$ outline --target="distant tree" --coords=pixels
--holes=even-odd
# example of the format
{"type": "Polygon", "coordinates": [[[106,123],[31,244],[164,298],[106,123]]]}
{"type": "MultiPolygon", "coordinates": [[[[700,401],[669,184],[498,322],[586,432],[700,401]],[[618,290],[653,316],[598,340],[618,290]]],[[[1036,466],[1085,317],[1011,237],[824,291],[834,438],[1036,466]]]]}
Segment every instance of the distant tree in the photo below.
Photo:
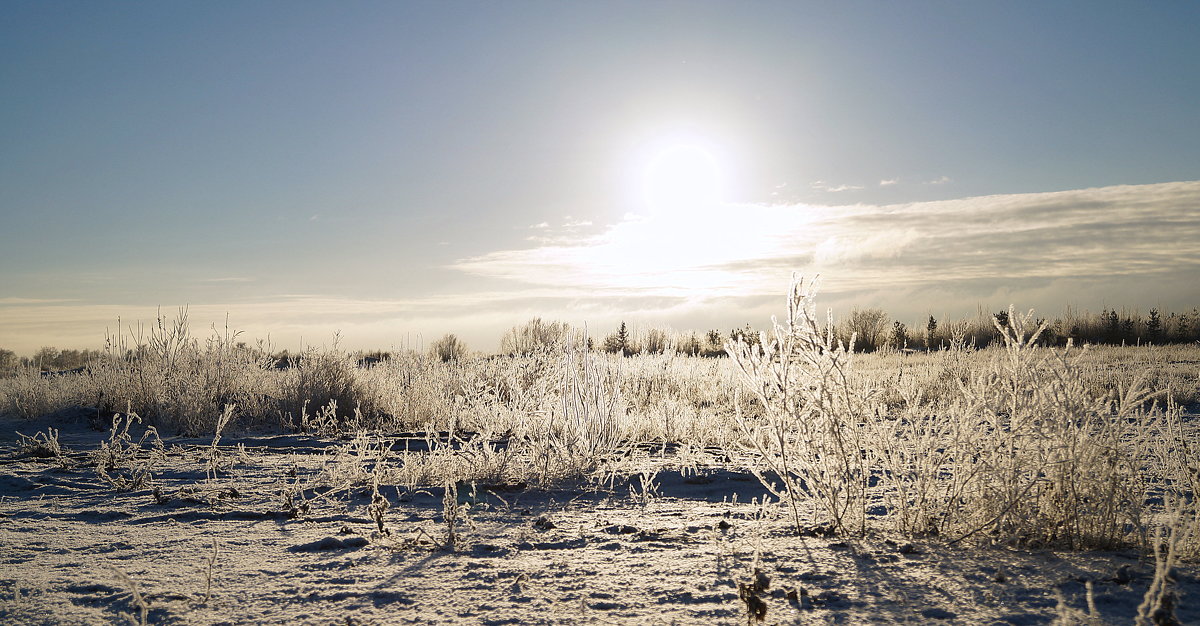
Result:
{"type": "Polygon", "coordinates": [[[694,331],[689,335],[678,340],[676,346],[676,352],[690,356],[696,356],[700,354],[701,350],[701,343],[700,339],[694,331]]]}
{"type": "Polygon", "coordinates": [[[926,348],[931,350],[935,348],[935,340],[938,324],[935,318],[930,314],[926,327],[926,348]]]}
{"type": "Polygon", "coordinates": [[[1121,328],[1120,333],[1122,342],[1134,340],[1136,335],[1135,332],[1135,327],[1140,319],[1133,317],[1127,316],[1121,320],[1121,328]]]}
{"type": "Polygon", "coordinates": [[[899,350],[906,348],[908,340],[906,326],[898,320],[894,322],[888,338],[888,345],[892,348],[899,350]]]}
{"type": "Polygon", "coordinates": [[[1151,308],[1147,319],[1146,326],[1148,337],[1151,342],[1158,343],[1160,339],[1162,331],[1162,320],[1159,312],[1157,308],[1151,308]]]}
{"type": "Polygon", "coordinates": [[[1009,312],[1006,310],[1002,310],[992,315],[995,319],[997,324],[1003,329],[1007,329],[1009,325],[1009,312]]]}
{"type": "Polygon", "coordinates": [[[19,360],[15,352],[5,349],[0,349],[0,379],[14,375],[19,364],[19,360]]]}
{"type": "Polygon", "coordinates": [[[467,350],[466,344],[453,334],[447,334],[432,343],[430,347],[430,355],[444,362],[460,361],[466,358],[467,350]]]}
{"type": "Polygon", "coordinates": [[[617,331],[607,337],[603,345],[603,350],[607,352],[628,356],[632,354],[629,333],[626,324],[622,321],[617,331]]]}
{"type": "Polygon", "coordinates": [[[719,357],[725,355],[724,346],[724,340],[721,331],[715,329],[711,329],[704,334],[702,347],[699,354],[704,357],[719,357]]]}
{"type": "Polygon", "coordinates": [[[749,345],[759,345],[761,338],[759,332],[753,328],[751,324],[747,323],[743,328],[736,328],[731,330],[729,334],[730,340],[734,342],[743,341],[749,345]]]}
{"type": "Polygon", "coordinates": [[[1120,320],[1116,310],[1107,310],[1101,314],[1106,330],[1106,337],[1109,342],[1114,343],[1118,342],[1120,338],[1120,320]]]}
{"type": "Polygon", "coordinates": [[[669,339],[667,333],[660,329],[651,328],[645,331],[640,344],[641,352],[645,354],[663,354],[669,347],[669,339]]]}
{"type": "Polygon", "coordinates": [[[545,322],[539,316],[531,319],[523,325],[511,328],[501,339],[500,349],[501,353],[512,355],[522,355],[542,351],[554,350],[567,340],[570,333],[570,327],[564,322],[545,322]]]}
{"type": "Polygon", "coordinates": [[[1049,346],[1058,345],[1060,341],[1059,336],[1059,330],[1063,322],[1058,318],[1052,323],[1047,323],[1046,318],[1038,318],[1036,322],[1038,328],[1045,324],[1044,329],[1038,339],[1039,344],[1049,346]]]}
{"type": "Polygon", "coordinates": [[[1179,317],[1179,323],[1180,341],[1188,342],[1193,341],[1200,340],[1200,333],[1197,332],[1200,328],[1197,322],[1200,318],[1200,311],[1193,307],[1192,311],[1183,313],[1179,317]]]}
{"type": "Polygon", "coordinates": [[[839,334],[843,341],[849,342],[851,337],[855,338],[854,348],[859,351],[866,352],[871,352],[882,346],[887,338],[888,326],[888,316],[879,308],[863,309],[854,308],[849,316],[843,323],[839,334]]]}
{"type": "Polygon", "coordinates": [[[57,348],[51,347],[41,347],[31,358],[31,363],[41,371],[51,371],[56,369],[55,364],[60,352],[57,348]]]}

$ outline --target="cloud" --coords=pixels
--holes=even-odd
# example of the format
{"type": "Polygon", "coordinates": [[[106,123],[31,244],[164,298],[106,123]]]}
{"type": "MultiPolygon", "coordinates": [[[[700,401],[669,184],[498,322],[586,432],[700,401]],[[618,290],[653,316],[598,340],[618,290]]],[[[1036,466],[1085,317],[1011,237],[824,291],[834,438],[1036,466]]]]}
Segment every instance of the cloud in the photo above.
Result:
{"type": "Polygon", "coordinates": [[[941,185],[946,184],[953,181],[950,177],[944,175],[935,179],[925,182],[925,184],[930,185],[941,185]]]}
{"type": "Polygon", "coordinates": [[[711,213],[672,220],[625,220],[596,235],[565,238],[548,245],[520,250],[501,250],[457,261],[450,267],[470,274],[509,282],[515,289],[548,288],[584,300],[639,296],[682,297],[697,305],[718,298],[749,298],[781,293],[791,270],[825,275],[825,293],[835,298],[852,296],[914,308],[901,294],[935,294],[945,302],[922,301],[921,306],[975,306],[979,299],[1001,293],[1058,298],[1056,310],[1066,302],[1138,304],[1129,298],[1158,297],[1157,303],[1192,306],[1200,297],[1200,287],[1191,276],[1200,275],[1200,181],[1135,186],[1120,186],[1047,193],[1011,194],[893,205],[791,206],[742,205],[711,213]],[[1052,283],[1058,291],[1044,291],[1052,283]]]}
{"type": "MultiPolygon", "coordinates": [[[[554,239],[462,258],[449,265],[477,288],[421,297],[382,299],[295,294],[194,302],[189,311],[194,334],[204,337],[212,323],[223,328],[225,317],[249,339],[270,337],[277,349],[329,342],[335,329],[342,331],[344,348],[380,348],[427,343],[444,332],[455,332],[474,348],[492,349],[503,331],[534,316],[589,325],[595,335],[609,331],[619,322],[701,329],[761,324],[780,311],[791,272],[823,276],[819,305],[842,313],[854,306],[878,306],[906,322],[946,313],[957,316],[1014,305],[1055,314],[1068,304],[1097,311],[1104,306],[1189,310],[1200,301],[1200,181],[1038,193],[999,195],[891,205],[735,205],[666,218],[629,215],[608,227],[577,225],[574,234],[547,227],[554,239]]],[[[98,347],[117,321],[154,320],[158,309],[80,300],[0,297],[0,346],[29,354],[39,346],[98,347]]],[[[162,311],[172,315],[177,303],[163,302],[162,311]]]]}
{"type": "Polygon", "coordinates": [[[887,259],[899,257],[909,245],[918,240],[917,232],[911,228],[898,232],[879,232],[864,236],[852,236],[833,235],[818,245],[812,262],[823,265],[847,262],[860,259],[887,259]]]}
{"type": "Polygon", "coordinates": [[[893,178],[891,179],[886,179],[880,180],[879,185],[882,186],[889,186],[897,184],[900,180],[897,178],[893,178]]]}
{"type": "Polygon", "coordinates": [[[855,185],[842,184],[834,186],[818,180],[810,183],[810,187],[816,190],[834,193],[863,189],[863,186],[855,185]]]}
{"type": "Polygon", "coordinates": [[[525,240],[544,245],[567,242],[577,237],[582,233],[591,229],[596,225],[590,220],[576,219],[569,215],[564,217],[561,223],[553,225],[548,222],[542,222],[529,226],[529,229],[537,231],[534,235],[527,236],[525,240]]]}

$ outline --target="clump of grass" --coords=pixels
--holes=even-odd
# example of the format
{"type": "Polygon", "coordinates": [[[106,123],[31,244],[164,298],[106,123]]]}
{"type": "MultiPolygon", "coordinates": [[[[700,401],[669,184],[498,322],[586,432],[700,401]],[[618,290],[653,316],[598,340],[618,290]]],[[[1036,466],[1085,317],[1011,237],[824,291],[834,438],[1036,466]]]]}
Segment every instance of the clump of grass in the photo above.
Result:
{"type": "Polygon", "coordinates": [[[1034,322],[1033,311],[1021,315],[1010,309],[1006,324],[993,323],[1005,347],[988,353],[990,361],[955,375],[957,384],[931,399],[921,385],[903,381],[904,369],[894,379],[869,381],[854,370],[851,348],[835,341],[832,319],[821,326],[813,313],[814,285],[796,281],[789,292],[787,320],[774,324],[757,345],[740,339],[726,346],[744,384],[763,409],[761,415],[738,414],[742,445],[754,452],[754,472],[773,495],[788,506],[796,531],[802,531],[801,500],[813,501],[820,516],[838,532],[862,534],[870,523],[911,535],[936,534],[955,542],[978,537],[1004,543],[1090,549],[1147,544],[1146,494],[1153,485],[1176,493],[1196,486],[1178,462],[1177,426],[1171,412],[1146,409],[1154,394],[1137,378],[1109,393],[1095,393],[1075,351],[1040,347],[1038,339],[1045,326],[1034,322]],[[1166,469],[1151,468],[1156,457],[1166,469]]]}
{"type": "Polygon", "coordinates": [[[1195,502],[1177,498],[1167,503],[1164,523],[1156,528],[1152,546],[1155,559],[1155,569],[1152,581],[1139,606],[1135,624],[1142,626],[1176,624],[1180,623],[1174,612],[1179,600],[1174,588],[1175,570],[1181,557],[1200,534],[1200,511],[1195,502]]]}
{"type": "Polygon", "coordinates": [[[90,364],[81,370],[58,373],[45,373],[31,367],[18,369],[12,377],[0,377],[0,413],[29,419],[58,413],[93,405],[97,396],[91,386],[90,364]]]}
{"type": "Polygon", "coordinates": [[[46,459],[53,459],[60,467],[67,468],[72,463],[67,455],[67,450],[59,443],[59,431],[49,426],[45,432],[40,431],[30,436],[17,432],[19,438],[17,444],[19,456],[46,459]]]}
{"type": "Polygon", "coordinates": [[[208,449],[204,453],[204,457],[206,472],[206,480],[211,481],[215,480],[223,467],[224,454],[219,448],[219,443],[221,439],[223,430],[232,421],[236,405],[227,405],[218,418],[215,425],[213,438],[208,449]]]}
{"type": "Polygon", "coordinates": [[[226,406],[235,405],[244,416],[271,415],[274,402],[266,388],[271,362],[266,346],[249,347],[237,341],[239,334],[226,327],[223,333],[216,331],[202,342],[191,335],[187,311],[184,307],[173,320],[160,315],[147,331],[143,326],[126,329],[118,325],[117,332],[108,337],[104,356],[90,364],[85,377],[87,387],[77,400],[82,405],[98,404],[97,410],[107,414],[123,406],[153,424],[191,436],[213,433],[226,406]]]}
{"type": "MultiPolygon", "coordinates": [[[[141,592],[136,582],[127,574],[114,566],[108,565],[108,569],[116,576],[119,581],[129,587],[133,603],[138,609],[137,619],[135,623],[141,626],[145,626],[148,622],[150,608],[146,598],[141,592]]],[[[133,616],[126,615],[133,622],[133,616]]]]}
{"type": "Polygon", "coordinates": [[[214,571],[218,555],[218,541],[214,537],[212,545],[212,550],[209,556],[206,560],[205,569],[205,589],[204,596],[202,600],[202,604],[206,604],[211,600],[214,575],[214,571]]]}
{"type": "Polygon", "coordinates": [[[328,350],[310,349],[292,363],[292,367],[285,371],[278,382],[280,411],[284,422],[289,423],[298,431],[314,430],[334,434],[350,429],[344,425],[354,419],[356,411],[370,412],[372,408],[363,406],[366,395],[356,375],[355,364],[350,357],[335,347],[328,350]],[[314,412],[311,419],[308,411],[314,412]]]}
{"type": "Polygon", "coordinates": [[[1138,379],[1111,395],[1093,393],[1080,367],[1080,356],[1069,347],[1062,350],[1038,346],[1037,339],[1045,324],[1033,326],[1033,312],[1018,314],[1010,310],[1008,326],[997,326],[1005,345],[988,367],[965,383],[950,410],[957,420],[955,439],[944,442],[950,453],[938,471],[947,472],[953,487],[932,503],[940,519],[931,521],[934,527],[959,540],[978,534],[1009,543],[1058,546],[1073,549],[1099,549],[1146,544],[1146,493],[1156,479],[1146,461],[1166,442],[1162,435],[1164,414],[1143,409],[1152,394],[1138,379]]]}
{"type": "Polygon", "coordinates": [[[561,383],[557,404],[526,429],[526,449],[532,456],[532,470],[538,482],[551,483],[594,475],[600,466],[620,455],[627,446],[622,420],[620,377],[619,370],[587,350],[576,347],[573,343],[564,344],[560,371],[561,383]]]}
{"type": "Polygon", "coordinates": [[[745,442],[756,454],[759,464],[751,467],[762,484],[789,507],[794,528],[801,531],[800,499],[811,499],[838,531],[865,532],[867,494],[871,469],[862,451],[867,445],[861,423],[871,416],[870,394],[857,387],[851,377],[852,350],[836,340],[831,319],[823,329],[815,316],[813,300],[815,285],[796,280],[789,290],[787,319],[782,323],[773,318],[773,328],[754,343],[739,337],[725,346],[737,368],[746,387],[765,409],[761,420],[746,416],[738,402],[738,420],[745,442]]]}
{"type": "Polygon", "coordinates": [[[145,488],[151,485],[156,462],[165,460],[165,450],[156,430],[153,426],[147,426],[141,436],[136,441],[129,432],[134,423],[141,424],[141,418],[133,413],[114,415],[109,436],[94,453],[93,459],[97,474],[103,481],[119,491],[131,491],[145,488]]]}
{"type": "Polygon", "coordinates": [[[454,552],[461,542],[461,537],[458,531],[458,526],[462,521],[465,508],[459,501],[458,483],[454,480],[447,480],[444,486],[443,497],[443,519],[445,526],[445,537],[442,545],[443,549],[454,552]]]}

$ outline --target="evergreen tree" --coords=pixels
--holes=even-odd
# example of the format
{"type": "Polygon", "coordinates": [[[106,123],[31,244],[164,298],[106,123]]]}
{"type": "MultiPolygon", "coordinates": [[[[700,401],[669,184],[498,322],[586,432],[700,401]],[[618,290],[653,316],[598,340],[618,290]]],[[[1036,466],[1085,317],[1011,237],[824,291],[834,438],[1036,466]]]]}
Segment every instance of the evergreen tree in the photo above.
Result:
{"type": "Polygon", "coordinates": [[[1115,310],[1102,312],[1102,317],[1106,326],[1106,333],[1108,341],[1112,343],[1119,341],[1120,327],[1120,320],[1118,314],[1115,310]]]}
{"type": "Polygon", "coordinates": [[[1162,329],[1162,322],[1159,311],[1155,308],[1151,308],[1146,325],[1148,335],[1151,342],[1158,342],[1160,338],[1162,329]]]}
{"type": "Polygon", "coordinates": [[[889,338],[889,344],[891,347],[899,350],[907,347],[907,330],[904,324],[898,320],[893,322],[893,326],[889,338]]]}

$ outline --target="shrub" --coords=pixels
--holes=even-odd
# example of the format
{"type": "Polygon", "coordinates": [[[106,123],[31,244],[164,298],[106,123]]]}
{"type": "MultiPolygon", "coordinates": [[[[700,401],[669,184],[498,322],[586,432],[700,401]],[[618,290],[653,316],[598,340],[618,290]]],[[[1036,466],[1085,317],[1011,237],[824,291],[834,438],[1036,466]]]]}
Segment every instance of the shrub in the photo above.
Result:
{"type": "Polygon", "coordinates": [[[521,326],[514,327],[505,333],[501,340],[500,349],[501,354],[516,355],[527,355],[537,352],[552,351],[558,348],[570,336],[570,327],[564,322],[546,322],[536,316],[521,326]]]}
{"type": "MultiPolygon", "coordinates": [[[[815,318],[812,299],[816,286],[794,281],[789,291],[787,320],[783,323],[773,320],[773,327],[758,346],[739,338],[726,344],[726,349],[739,371],[746,388],[759,400],[765,411],[762,420],[749,419],[738,402],[738,422],[746,440],[764,467],[784,484],[779,485],[758,467],[752,468],[762,484],[790,508],[795,529],[801,531],[800,499],[809,497],[837,531],[864,532],[869,468],[860,452],[865,446],[858,424],[869,415],[870,395],[857,393],[850,379],[850,352],[834,336],[832,320],[822,331],[815,318]]],[[[883,317],[870,312],[857,317],[877,325],[883,317]]]]}
{"type": "Polygon", "coordinates": [[[855,350],[865,352],[872,352],[884,345],[887,337],[888,329],[888,316],[879,308],[862,309],[854,308],[848,319],[842,324],[838,334],[840,341],[849,345],[855,350]]]}
{"type": "Polygon", "coordinates": [[[880,506],[879,525],[911,535],[937,534],[954,543],[977,535],[1008,543],[1088,549],[1147,544],[1146,496],[1152,486],[1178,493],[1196,489],[1177,459],[1191,456],[1177,435],[1178,412],[1150,413],[1144,408],[1151,395],[1140,378],[1134,378],[1111,393],[1091,387],[1082,356],[1037,345],[1045,324],[1034,325],[1033,311],[1019,315],[1009,310],[1005,327],[993,320],[1004,347],[988,351],[982,368],[966,362],[968,352],[953,348],[937,356],[953,367],[953,384],[941,387],[941,397],[929,399],[911,376],[877,379],[878,388],[854,369],[851,354],[814,320],[812,298],[816,288],[798,281],[790,289],[786,322],[775,322],[760,347],[736,340],[727,346],[745,387],[761,404],[762,416],[749,415],[736,403],[743,444],[754,452],[756,476],[790,511],[796,530],[802,530],[799,500],[812,500],[822,520],[837,532],[866,533],[870,506],[880,506]]]}
{"type": "Polygon", "coordinates": [[[667,351],[670,347],[670,343],[666,331],[659,329],[652,328],[646,330],[642,335],[640,343],[640,352],[646,354],[661,354],[667,351]]]}
{"type": "Polygon", "coordinates": [[[447,334],[430,344],[430,355],[443,362],[451,362],[464,360],[467,354],[467,349],[466,344],[453,334],[447,334]]]}
{"type": "Polygon", "coordinates": [[[290,425],[293,429],[304,431],[314,428],[318,430],[335,431],[342,425],[364,412],[369,414],[375,412],[375,405],[366,400],[367,396],[358,376],[354,360],[335,348],[326,350],[310,349],[292,361],[291,367],[278,373],[276,379],[279,417],[282,423],[290,425]],[[309,419],[314,417],[321,421],[320,425],[309,419]]]}

